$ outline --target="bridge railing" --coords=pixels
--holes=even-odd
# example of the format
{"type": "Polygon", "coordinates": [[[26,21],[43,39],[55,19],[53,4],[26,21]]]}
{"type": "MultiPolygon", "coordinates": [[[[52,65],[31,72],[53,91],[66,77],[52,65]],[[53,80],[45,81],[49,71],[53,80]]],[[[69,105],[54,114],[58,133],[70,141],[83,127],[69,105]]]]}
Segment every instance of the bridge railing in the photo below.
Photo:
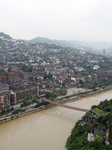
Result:
{"type": "Polygon", "coordinates": [[[82,108],[75,107],[62,104],[58,102],[55,102],[45,98],[42,99],[42,100],[56,105],[67,108],[75,110],[82,111],[86,112],[89,111],[89,110],[82,108]]]}

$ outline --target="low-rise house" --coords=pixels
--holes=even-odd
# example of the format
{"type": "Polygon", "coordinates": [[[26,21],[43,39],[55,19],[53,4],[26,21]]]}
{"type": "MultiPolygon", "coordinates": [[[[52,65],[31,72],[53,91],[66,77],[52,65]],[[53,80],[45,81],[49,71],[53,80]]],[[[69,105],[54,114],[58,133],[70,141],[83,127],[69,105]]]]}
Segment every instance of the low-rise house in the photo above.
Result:
{"type": "Polygon", "coordinates": [[[102,142],[106,143],[105,142],[106,130],[103,126],[97,126],[97,127],[94,131],[94,137],[99,136],[101,137],[102,142]]]}
{"type": "Polygon", "coordinates": [[[97,74],[91,74],[91,81],[97,81],[97,74]]]}
{"type": "Polygon", "coordinates": [[[45,90],[43,89],[39,89],[39,95],[45,95],[45,90]]]}
{"type": "Polygon", "coordinates": [[[98,65],[96,65],[92,68],[95,70],[99,69],[101,67],[98,65]]]}
{"type": "Polygon", "coordinates": [[[108,115],[108,113],[101,110],[97,108],[95,108],[89,112],[86,113],[85,120],[85,127],[86,127],[93,124],[95,121],[96,120],[98,120],[100,122],[102,117],[107,117],[108,115]]]}
{"type": "Polygon", "coordinates": [[[79,67],[81,66],[77,67],[79,66],[75,67],[75,70],[79,72],[83,71],[84,70],[83,67],[79,67]]]}

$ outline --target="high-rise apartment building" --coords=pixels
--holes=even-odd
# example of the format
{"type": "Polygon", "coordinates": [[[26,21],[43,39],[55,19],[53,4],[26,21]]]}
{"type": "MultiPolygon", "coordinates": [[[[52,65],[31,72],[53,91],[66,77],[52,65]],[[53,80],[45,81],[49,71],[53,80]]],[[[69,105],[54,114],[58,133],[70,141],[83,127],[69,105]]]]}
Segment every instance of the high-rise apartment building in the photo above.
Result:
{"type": "Polygon", "coordinates": [[[105,56],[106,56],[106,49],[102,49],[102,55],[105,56]]]}

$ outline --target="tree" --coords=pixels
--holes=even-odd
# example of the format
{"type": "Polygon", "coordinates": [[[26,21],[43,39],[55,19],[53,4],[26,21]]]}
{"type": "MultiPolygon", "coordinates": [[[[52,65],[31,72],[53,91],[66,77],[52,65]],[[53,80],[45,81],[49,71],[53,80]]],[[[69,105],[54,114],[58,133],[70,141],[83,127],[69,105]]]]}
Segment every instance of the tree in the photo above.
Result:
{"type": "Polygon", "coordinates": [[[29,59],[29,56],[27,56],[23,57],[27,60],[29,59]]]}
{"type": "Polygon", "coordinates": [[[26,70],[26,66],[24,64],[22,67],[23,72],[24,71],[26,70]]]}
{"type": "Polygon", "coordinates": [[[79,82],[82,86],[83,83],[83,80],[81,78],[79,82]]]}
{"type": "Polygon", "coordinates": [[[7,72],[8,70],[8,72],[12,72],[11,68],[8,68],[7,72]]]}
{"type": "Polygon", "coordinates": [[[106,146],[106,150],[112,150],[112,145],[110,144],[106,146]]]}
{"type": "Polygon", "coordinates": [[[46,92],[46,96],[44,97],[49,98],[50,98],[51,94],[50,92],[46,92]]]}
{"type": "Polygon", "coordinates": [[[52,79],[52,74],[49,73],[48,76],[49,79],[52,79]]]}
{"type": "Polygon", "coordinates": [[[96,136],[95,138],[95,142],[99,143],[100,142],[101,144],[102,141],[100,136],[96,136]]]}
{"type": "Polygon", "coordinates": [[[2,110],[1,111],[1,115],[4,115],[6,112],[6,110],[4,109],[2,110]]]}
{"type": "Polygon", "coordinates": [[[23,58],[23,56],[24,56],[22,52],[21,54],[20,52],[19,57],[23,58]]]}
{"type": "MultiPolygon", "coordinates": [[[[97,149],[102,149],[103,145],[102,146],[102,141],[100,136],[96,136],[94,141],[93,144],[96,150],[97,149]]],[[[92,145],[92,147],[93,147],[93,146],[92,145]]]]}
{"type": "Polygon", "coordinates": [[[8,113],[11,112],[11,108],[7,108],[7,111],[8,113]]]}
{"type": "Polygon", "coordinates": [[[32,103],[36,103],[36,99],[34,99],[36,98],[32,99],[32,103]]]}
{"type": "Polygon", "coordinates": [[[45,81],[48,77],[48,79],[52,79],[52,74],[49,73],[48,76],[45,72],[44,79],[45,81]]]}
{"type": "Polygon", "coordinates": [[[45,81],[47,79],[47,75],[45,71],[44,78],[45,81]]]}
{"type": "Polygon", "coordinates": [[[11,107],[11,111],[14,111],[14,107],[11,107]]]}
{"type": "Polygon", "coordinates": [[[22,104],[19,106],[24,107],[24,105],[22,104]]]}
{"type": "Polygon", "coordinates": [[[15,114],[16,114],[20,112],[21,111],[19,107],[18,109],[17,109],[12,113],[15,114]]]}
{"type": "Polygon", "coordinates": [[[24,99],[23,104],[25,106],[27,106],[27,101],[28,100],[24,99]]]}
{"type": "Polygon", "coordinates": [[[32,72],[32,68],[30,67],[28,71],[31,72],[32,72]]]}

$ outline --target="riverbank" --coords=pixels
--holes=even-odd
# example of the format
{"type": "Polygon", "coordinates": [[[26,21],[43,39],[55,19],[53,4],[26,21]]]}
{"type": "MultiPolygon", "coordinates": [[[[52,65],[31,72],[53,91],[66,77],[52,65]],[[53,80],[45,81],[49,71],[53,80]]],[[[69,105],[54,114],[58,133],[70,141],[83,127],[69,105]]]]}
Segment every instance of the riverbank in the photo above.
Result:
{"type": "Polygon", "coordinates": [[[101,103],[99,103],[96,107],[91,110],[91,112],[88,112],[80,119],[78,121],[72,129],[71,135],[68,138],[66,144],[66,148],[67,150],[76,149],[84,149],[84,150],[88,149],[88,143],[89,145],[89,149],[100,149],[104,150],[108,149],[112,149],[111,145],[112,143],[112,126],[111,122],[112,118],[112,99],[110,100],[105,100],[101,103]],[[88,135],[90,135],[90,133],[91,133],[94,140],[90,140],[92,141],[91,143],[89,139],[88,141],[88,135]],[[97,137],[99,137],[100,141],[101,142],[97,142],[97,137]]]}
{"type": "MultiPolygon", "coordinates": [[[[0,124],[4,123],[8,121],[9,121],[22,117],[36,112],[41,111],[45,109],[51,108],[52,107],[56,105],[54,104],[46,104],[48,105],[43,105],[39,107],[35,108],[33,108],[30,110],[28,110],[24,112],[18,114],[7,116],[9,117],[4,117],[0,119],[0,124]]],[[[58,102],[62,103],[71,102],[69,101],[73,102],[71,101],[76,101],[80,99],[80,97],[78,96],[73,96],[75,97],[63,99],[58,102]]]]}
{"type": "MultiPolygon", "coordinates": [[[[81,93],[79,93],[75,95],[66,96],[60,99],[55,100],[58,101],[61,103],[72,102],[77,101],[82,99],[80,98],[91,96],[97,94],[99,94],[112,89],[112,86],[108,87],[104,89],[100,89],[95,91],[88,91],[81,93]]],[[[56,105],[53,104],[46,104],[48,105],[43,105],[39,107],[30,109],[31,110],[25,110],[27,111],[18,114],[7,116],[0,119],[0,124],[4,123],[8,121],[9,121],[22,117],[36,112],[41,111],[45,109],[51,108],[52,107],[56,105]]]]}
{"type": "MultiPolygon", "coordinates": [[[[45,109],[36,113],[33,113],[17,119],[12,120],[2,124],[0,124],[0,132],[1,130],[0,137],[0,148],[6,150],[13,150],[11,149],[18,150],[29,150],[33,149],[33,150],[37,149],[41,150],[45,149],[46,150],[65,150],[65,144],[67,140],[67,139],[70,135],[71,131],[78,120],[84,115],[85,115],[85,112],[68,109],[62,107],[56,106],[55,106],[48,109],[45,109]]],[[[104,99],[108,99],[108,100],[112,98],[112,90],[111,90],[95,95],[82,98],[81,99],[74,102],[68,102],[64,104],[67,105],[81,108],[90,109],[91,109],[91,106],[96,105],[97,105],[102,101],[106,100],[104,99]]]]}

